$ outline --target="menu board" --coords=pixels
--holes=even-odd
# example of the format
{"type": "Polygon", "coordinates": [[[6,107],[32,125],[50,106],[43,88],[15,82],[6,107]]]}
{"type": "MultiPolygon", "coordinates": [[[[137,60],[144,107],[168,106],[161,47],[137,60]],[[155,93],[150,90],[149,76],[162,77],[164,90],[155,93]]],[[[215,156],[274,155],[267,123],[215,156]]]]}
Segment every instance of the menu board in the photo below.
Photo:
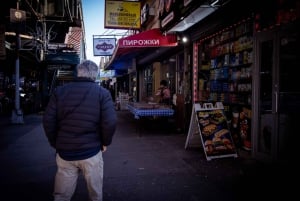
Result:
{"type": "Polygon", "coordinates": [[[221,102],[217,102],[215,106],[211,103],[204,103],[203,105],[197,104],[194,106],[193,111],[191,122],[190,127],[188,135],[186,145],[186,147],[193,134],[189,132],[194,132],[196,127],[198,128],[202,144],[207,160],[210,160],[214,158],[227,157],[237,157],[236,149],[228,126],[226,117],[224,113],[224,108],[221,102]]]}

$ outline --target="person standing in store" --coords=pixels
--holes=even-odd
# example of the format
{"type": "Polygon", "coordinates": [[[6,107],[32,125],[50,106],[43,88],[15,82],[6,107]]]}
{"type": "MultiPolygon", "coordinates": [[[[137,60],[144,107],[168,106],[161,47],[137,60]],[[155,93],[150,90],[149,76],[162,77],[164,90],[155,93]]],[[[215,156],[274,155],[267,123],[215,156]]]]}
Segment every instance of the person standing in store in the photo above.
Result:
{"type": "Polygon", "coordinates": [[[85,179],[87,186],[90,201],[102,201],[103,195],[103,163],[102,153],[107,150],[107,146],[111,144],[117,125],[117,118],[110,92],[106,89],[98,85],[95,81],[98,74],[98,67],[93,61],[85,60],[76,66],[77,76],[73,82],[58,87],[51,97],[48,103],[43,116],[43,126],[45,133],[50,145],[56,150],[56,157],[57,171],[55,176],[54,189],[54,201],[70,201],[75,191],[79,174],[81,172],[85,179]]]}
{"type": "Polygon", "coordinates": [[[167,80],[161,80],[160,85],[160,87],[156,93],[156,96],[159,96],[160,100],[159,98],[159,103],[165,104],[167,105],[171,105],[171,94],[170,89],[169,89],[167,80]]]}

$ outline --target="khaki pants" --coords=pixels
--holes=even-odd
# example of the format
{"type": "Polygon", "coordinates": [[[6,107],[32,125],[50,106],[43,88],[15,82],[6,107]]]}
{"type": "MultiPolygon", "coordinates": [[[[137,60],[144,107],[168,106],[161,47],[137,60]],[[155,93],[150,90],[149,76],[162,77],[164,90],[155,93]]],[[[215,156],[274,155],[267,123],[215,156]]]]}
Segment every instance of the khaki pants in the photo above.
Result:
{"type": "Polygon", "coordinates": [[[82,172],[86,182],[88,190],[90,201],[102,201],[103,194],[102,190],[103,186],[103,162],[102,153],[101,151],[93,157],[84,160],[74,161],[69,161],[63,160],[57,153],[56,158],[57,167],[58,167],[55,178],[54,194],[54,201],[70,201],[75,191],[78,177],[80,172],[82,172]]]}

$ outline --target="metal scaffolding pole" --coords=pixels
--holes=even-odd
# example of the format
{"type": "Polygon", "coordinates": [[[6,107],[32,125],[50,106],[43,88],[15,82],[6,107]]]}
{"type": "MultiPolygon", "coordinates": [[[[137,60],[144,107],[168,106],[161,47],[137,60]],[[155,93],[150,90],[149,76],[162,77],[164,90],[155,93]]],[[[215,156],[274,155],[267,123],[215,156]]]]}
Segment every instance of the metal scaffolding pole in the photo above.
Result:
{"type": "Polygon", "coordinates": [[[19,10],[19,2],[17,2],[17,9],[11,9],[10,12],[10,21],[16,25],[15,30],[16,28],[16,45],[15,50],[16,54],[15,69],[15,107],[12,113],[11,119],[11,123],[16,124],[24,124],[23,113],[20,107],[20,70],[19,53],[21,45],[21,41],[19,31],[20,33],[21,22],[22,22],[26,19],[26,15],[24,11],[19,10]]]}
{"type": "Polygon", "coordinates": [[[18,30],[16,33],[16,53],[15,72],[15,107],[13,111],[12,112],[11,123],[18,124],[23,124],[24,122],[23,117],[23,113],[20,107],[20,82],[19,63],[19,56],[20,42],[20,38],[18,30]]]}

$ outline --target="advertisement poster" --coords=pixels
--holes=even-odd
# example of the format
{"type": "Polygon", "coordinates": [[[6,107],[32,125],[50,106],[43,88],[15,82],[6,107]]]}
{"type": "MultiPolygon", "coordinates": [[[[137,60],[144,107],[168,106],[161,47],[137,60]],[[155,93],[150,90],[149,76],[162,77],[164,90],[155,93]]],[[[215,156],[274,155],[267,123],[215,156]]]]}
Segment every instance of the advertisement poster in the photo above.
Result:
{"type": "Polygon", "coordinates": [[[206,153],[207,157],[211,157],[218,156],[235,154],[236,152],[234,144],[231,135],[230,131],[228,127],[226,118],[222,110],[216,109],[217,110],[199,111],[197,112],[198,120],[200,128],[200,131],[204,149],[206,153]]]}
{"type": "MultiPolygon", "coordinates": [[[[205,103],[204,105],[197,104],[194,107],[192,118],[195,118],[190,121],[198,122],[195,125],[191,124],[192,127],[197,127],[199,132],[202,144],[207,160],[210,160],[214,158],[231,157],[237,157],[237,153],[227,122],[222,103],[219,103],[215,105],[205,103]]],[[[187,141],[190,137],[191,133],[189,133],[187,141]]],[[[194,128],[189,130],[195,130],[194,128]]]]}

